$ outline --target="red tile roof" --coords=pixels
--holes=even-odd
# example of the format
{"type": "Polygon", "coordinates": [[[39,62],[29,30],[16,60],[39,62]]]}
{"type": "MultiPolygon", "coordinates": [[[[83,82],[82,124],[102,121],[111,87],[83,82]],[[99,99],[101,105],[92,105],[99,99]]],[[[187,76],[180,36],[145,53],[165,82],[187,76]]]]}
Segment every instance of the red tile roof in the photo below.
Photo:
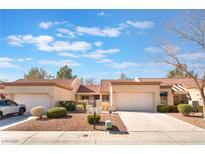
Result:
{"type": "Polygon", "coordinates": [[[150,82],[154,82],[152,81],[156,82],[158,81],[162,82],[160,85],[161,87],[172,86],[175,84],[175,85],[177,84],[181,85],[186,88],[195,88],[196,86],[195,81],[192,79],[187,79],[189,78],[183,79],[177,79],[161,78],[139,78],[139,80],[143,82],[143,81],[148,82],[146,81],[150,82]]]}
{"type": "MultiPolygon", "coordinates": [[[[195,88],[196,86],[196,85],[193,79],[177,79],[161,78],[139,78],[140,81],[146,83],[150,82],[158,84],[157,83],[157,82],[161,82],[160,87],[163,88],[170,88],[174,85],[177,84],[181,85],[186,88],[195,88]]],[[[122,82],[126,82],[128,84],[136,81],[134,80],[101,80],[101,92],[109,92],[110,86],[113,81],[113,83],[115,82],[119,83],[122,82]]]]}
{"type": "Polygon", "coordinates": [[[100,90],[103,94],[104,91],[104,93],[108,93],[110,90],[111,81],[114,81],[112,80],[101,80],[101,85],[99,86],[101,86],[100,90]]]}
{"type": "Polygon", "coordinates": [[[77,93],[100,93],[100,85],[81,85],[78,90],[77,93]]]}
{"type": "Polygon", "coordinates": [[[9,86],[55,86],[67,89],[72,89],[72,84],[75,79],[40,79],[32,80],[24,79],[20,79],[13,82],[8,82],[4,83],[4,85],[9,86]]]}

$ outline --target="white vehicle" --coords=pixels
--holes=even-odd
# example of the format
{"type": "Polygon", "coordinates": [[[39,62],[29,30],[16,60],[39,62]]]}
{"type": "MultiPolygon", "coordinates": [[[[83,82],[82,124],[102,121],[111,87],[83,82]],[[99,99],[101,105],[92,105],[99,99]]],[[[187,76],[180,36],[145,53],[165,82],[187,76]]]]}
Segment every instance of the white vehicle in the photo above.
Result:
{"type": "Polygon", "coordinates": [[[26,106],[22,104],[18,104],[15,102],[11,100],[7,99],[4,99],[0,100],[0,118],[6,115],[11,114],[16,114],[16,113],[20,115],[23,115],[26,111],[26,106]]]}

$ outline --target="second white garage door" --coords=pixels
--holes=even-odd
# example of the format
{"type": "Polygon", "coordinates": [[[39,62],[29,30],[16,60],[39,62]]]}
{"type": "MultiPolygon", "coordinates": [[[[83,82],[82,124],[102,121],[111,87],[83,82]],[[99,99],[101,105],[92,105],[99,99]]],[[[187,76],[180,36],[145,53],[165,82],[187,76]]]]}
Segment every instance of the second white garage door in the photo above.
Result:
{"type": "Polygon", "coordinates": [[[154,100],[153,93],[117,93],[117,110],[140,111],[153,111],[154,109],[154,100]]]}
{"type": "Polygon", "coordinates": [[[30,112],[31,109],[36,106],[43,106],[45,107],[45,111],[47,111],[49,107],[51,107],[52,104],[50,98],[48,94],[15,94],[14,97],[14,101],[15,101],[19,104],[25,104],[27,109],[27,112],[30,112]]]}

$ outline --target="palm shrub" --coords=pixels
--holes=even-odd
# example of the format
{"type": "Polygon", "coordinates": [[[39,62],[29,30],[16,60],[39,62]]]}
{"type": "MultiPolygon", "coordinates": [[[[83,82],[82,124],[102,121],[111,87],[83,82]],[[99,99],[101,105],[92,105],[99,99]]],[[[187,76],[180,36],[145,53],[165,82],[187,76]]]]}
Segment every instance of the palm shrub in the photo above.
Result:
{"type": "Polygon", "coordinates": [[[189,115],[190,114],[192,110],[192,106],[188,104],[178,104],[177,107],[178,111],[184,115],[189,115]]]}

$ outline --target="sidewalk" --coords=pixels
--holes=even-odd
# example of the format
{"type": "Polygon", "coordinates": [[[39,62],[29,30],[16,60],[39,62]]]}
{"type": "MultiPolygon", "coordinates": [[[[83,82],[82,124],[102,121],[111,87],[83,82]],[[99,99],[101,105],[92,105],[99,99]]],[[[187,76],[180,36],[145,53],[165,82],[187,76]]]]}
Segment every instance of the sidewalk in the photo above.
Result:
{"type": "Polygon", "coordinates": [[[0,131],[0,144],[15,144],[19,145],[26,144],[39,144],[37,145],[52,144],[56,145],[59,144],[78,144],[76,145],[83,144],[87,145],[94,144],[205,144],[205,132],[201,131],[185,132],[129,132],[129,134],[118,134],[117,132],[113,132],[109,133],[110,132],[96,131],[71,131],[67,132],[61,131],[41,132],[43,131],[36,132],[30,131],[0,131]]]}

